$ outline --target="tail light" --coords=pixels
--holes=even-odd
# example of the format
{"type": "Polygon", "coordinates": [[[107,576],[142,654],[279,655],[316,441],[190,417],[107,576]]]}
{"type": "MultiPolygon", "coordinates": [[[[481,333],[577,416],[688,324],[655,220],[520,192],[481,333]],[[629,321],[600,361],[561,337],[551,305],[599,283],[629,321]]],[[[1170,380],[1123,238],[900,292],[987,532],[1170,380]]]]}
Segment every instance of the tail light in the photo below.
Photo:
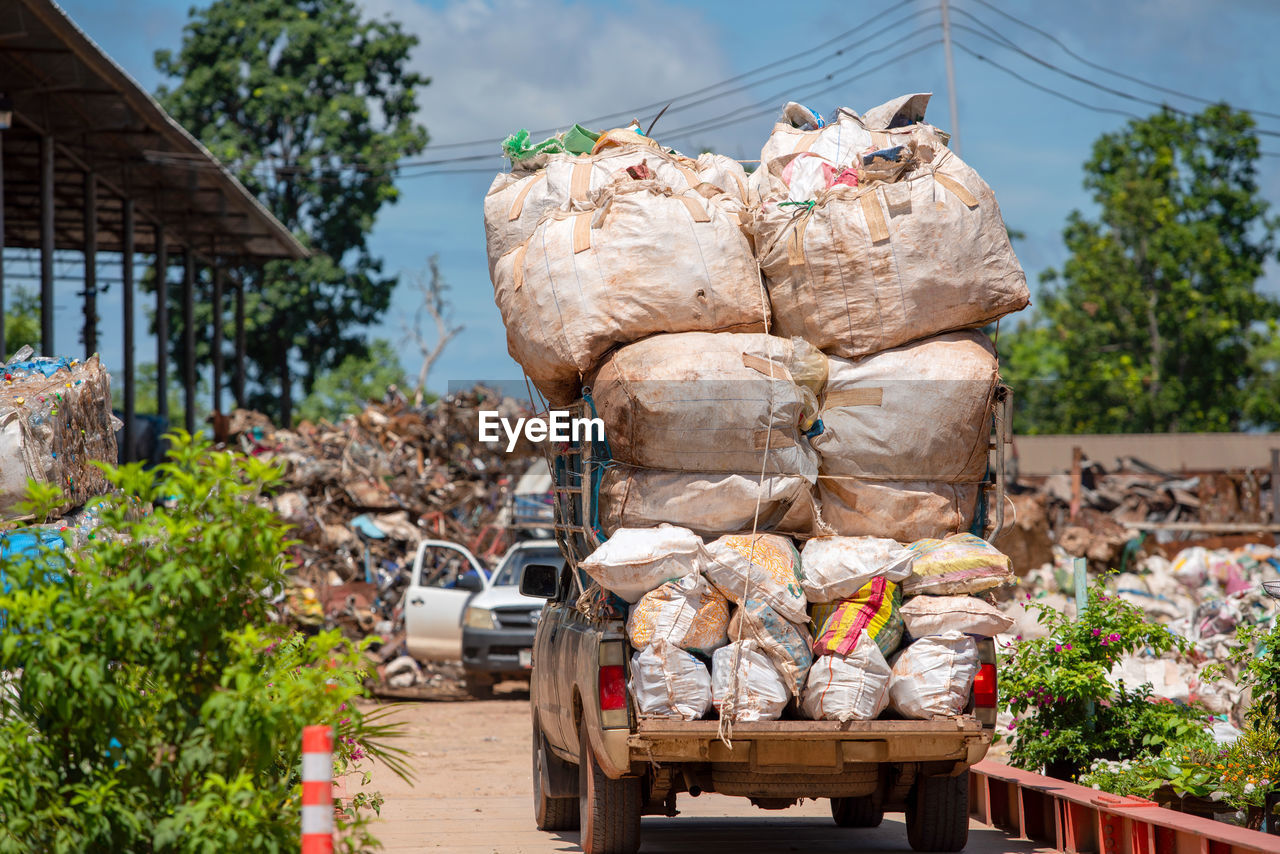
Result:
{"type": "Polygon", "coordinates": [[[598,680],[600,709],[604,711],[626,709],[627,699],[624,666],[620,664],[600,666],[598,680]]]}
{"type": "Polygon", "coordinates": [[[981,664],[973,685],[973,700],[975,708],[996,708],[998,703],[997,675],[995,664],[989,663],[981,664]]]}

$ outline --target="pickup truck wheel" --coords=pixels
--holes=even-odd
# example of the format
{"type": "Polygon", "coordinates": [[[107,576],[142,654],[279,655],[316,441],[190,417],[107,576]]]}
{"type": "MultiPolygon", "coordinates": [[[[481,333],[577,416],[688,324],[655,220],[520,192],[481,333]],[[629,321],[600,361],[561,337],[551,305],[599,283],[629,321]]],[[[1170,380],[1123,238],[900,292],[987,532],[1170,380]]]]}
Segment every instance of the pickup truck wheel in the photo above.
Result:
{"type": "Polygon", "coordinates": [[[540,728],[535,725],[533,735],[533,766],[532,770],[534,797],[535,820],[537,828],[544,831],[572,830],[579,825],[579,801],[577,797],[561,798],[548,797],[544,792],[542,784],[545,764],[549,762],[560,762],[559,758],[550,755],[540,728]]]}
{"type": "Polygon", "coordinates": [[[640,846],[641,782],[640,778],[624,778],[616,781],[608,778],[596,763],[584,721],[580,728],[579,782],[580,846],[585,854],[634,854],[640,846]]]}
{"type": "Polygon", "coordinates": [[[831,798],[831,810],[833,818],[839,827],[854,828],[871,828],[878,827],[882,822],[884,815],[884,810],[875,804],[873,797],[869,796],[855,797],[831,798]]]}
{"type": "Polygon", "coordinates": [[[954,777],[922,777],[917,780],[912,795],[908,800],[905,817],[909,844],[915,851],[960,852],[967,842],[968,826],[968,771],[954,777]]]}

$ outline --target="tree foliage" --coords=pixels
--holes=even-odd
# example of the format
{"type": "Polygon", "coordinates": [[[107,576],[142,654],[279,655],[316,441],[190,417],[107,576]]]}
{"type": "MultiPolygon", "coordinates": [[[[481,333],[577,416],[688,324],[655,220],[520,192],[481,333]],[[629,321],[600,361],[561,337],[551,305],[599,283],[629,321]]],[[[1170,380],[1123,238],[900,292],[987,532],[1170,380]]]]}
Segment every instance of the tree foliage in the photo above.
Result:
{"type": "Polygon", "coordinates": [[[30,345],[38,351],[40,347],[41,328],[39,298],[35,291],[27,288],[19,287],[6,293],[5,316],[5,347],[8,353],[0,353],[0,362],[4,361],[24,345],[30,345]]]}
{"type": "Polygon", "coordinates": [[[388,341],[376,339],[371,342],[368,356],[349,355],[337,367],[320,375],[315,383],[312,391],[299,405],[299,417],[311,421],[325,419],[335,422],[345,415],[360,413],[370,400],[381,399],[393,388],[404,387],[405,375],[397,354],[388,341]]]}
{"type": "MultiPolygon", "coordinates": [[[[91,502],[89,513],[102,521],[78,547],[5,555],[0,565],[0,769],[0,852],[296,852],[300,828],[300,735],[304,724],[336,726],[335,757],[339,773],[352,769],[370,751],[399,765],[397,749],[381,743],[391,731],[353,703],[363,692],[362,655],[333,631],[305,637],[269,620],[269,598],[289,585],[284,573],[285,527],[263,497],[280,470],[252,457],[213,452],[207,443],[177,434],[168,461],[147,472],[136,464],[106,470],[118,494],[91,502]]],[[[341,824],[349,827],[339,850],[368,850],[365,813],[372,796],[361,794],[341,824]]],[[[57,487],[32,485],[37,501],[51,502],[57,487]]]]}
{"type": "Polygon", "coordinates": [[[1099,138],[1085,167],[1085,185],[1100,209],[1096,219],[1073,211],[1063,234],[1070,257],[1061,269],[1046,272],[1037,314],[1006,342],[1006,375],[1022,400],[1017,426],[1021,432],[1122,432],[1221,431],[1280,424],[1274,399],[1277,353],[1274,343],[1280,304],[1257,289],[1266,261],[1276,253],[1278,221],[1267,216],[1268,204],[1259,194],[1255,166],[1260,151],[1251,116],[1219,104],[1193,116],[1163,111],[1099,138]]]}
{"type": "MultiPolygon", "coordinates": [[[[368,237],[381,206],[397,200],[393,166],[403,157],[423,150],[428,133],[414,121],[416,89],[430,81],[406,68],[415,39],[391,19],[363,19],[354,0],[216,0],[203,8],[193,8],[179,52],[157,51],[157,69],[178,82],[158,92],[163,105],[233,171],[260,200],[317,255],[300,262],[271,262],[260,271],[246,269],[242,274],[254,285],[246,296],[247,352],[258,389],[251,404],[288,415],[294,364],[299,367],[304,391],[310,392],[319,373],[350,356],[368,353],[358,327],[376,322],[388,306],[395,283],[369,249],[368,237]],[[284,386],[280,398],[265,389],[279,382],[284,386]]],[[[211,322],[202,305],[201,331],[211,322]]],[[[181,323],[174,323],[174,341],[180,341],[181,323]]]]}

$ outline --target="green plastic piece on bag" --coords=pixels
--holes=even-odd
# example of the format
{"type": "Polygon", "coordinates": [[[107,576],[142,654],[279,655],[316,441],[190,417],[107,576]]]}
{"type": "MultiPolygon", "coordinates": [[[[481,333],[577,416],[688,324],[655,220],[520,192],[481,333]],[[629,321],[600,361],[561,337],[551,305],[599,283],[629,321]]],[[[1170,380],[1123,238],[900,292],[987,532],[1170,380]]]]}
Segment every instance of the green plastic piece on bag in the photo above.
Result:
{"type": "Polygon", "coordinates": [[[589,154],[600,136],[599,132],[594,132],[576,123],[563,137],[563,144],[566,151],[576,155],[589,154]]]}

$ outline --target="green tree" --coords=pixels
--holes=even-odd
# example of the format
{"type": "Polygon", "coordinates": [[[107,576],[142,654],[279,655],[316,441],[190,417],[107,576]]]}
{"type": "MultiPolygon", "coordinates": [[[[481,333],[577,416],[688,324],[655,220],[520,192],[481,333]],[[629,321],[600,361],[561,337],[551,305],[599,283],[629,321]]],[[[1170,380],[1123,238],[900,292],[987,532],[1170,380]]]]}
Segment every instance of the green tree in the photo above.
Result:
{"type": "MultiPolygon", "coordinates": [[[[44,530],[44,548],[9,544],[0,563],[0,793],[0,852],[295,852],[300,831],[300,733],[306,724],[335,726],[335,771],[355,770],[366,753],[388,758],[403,772],[402,753],[384,740],[395,731],[353,702],[363,694],[364,655],[334,631],[306,636],[271,620],[270,595],[292,588],[285,574],[286,527],[265,497],[280,468],[241,454],[213,451],[209,443],[178,433],[166,462],[149,471],[136,464],[106,470],[114,494],[91,501],[91,515],[102,523],[86,533],[70,528],[44,530]]],[[[344,816],[339,851],[370,850],[366,818],[377,796],[360,795],[344,816]]],[[[56,486],[32,484],[37,505],[56,501],[56,486]]]]}
{"type": "Polygon", "coordinates": [[[1023,432],[1122,432],[1221,431],[1280,424],[1275,408],[1259,398],[1275,385],[1275,354],[1269,361],[1258,351],[1276,336],[1280,304],[1256,289],[1267,260],[1275,254],[1278,222],[1267,215],[1268,203],[1260,197],[1255,175],[1260,144],[1250,115],[1217,104],[1194,116],[1163,111],[1099,138],[1085,167],[1085,182],[1100,210],[1095,220],[1073,211],[1063,235],[1071,256],[1060,271],[1047,271],[1035,321],[1022,324],[1005,346],[1006,374],[1022,402],[1016,427],[1023,432]]]}
{"type": "MultiPolygon", "coordinates": [[[[369,250],[368,237],[381,206],[397,199],[393,168],[402,157],[422,151],[429,137],[415,121],[415,89],[430,82],[405,67],[416,40],[391,19],[363,19],[354,0],[215,0],[204,8],[193,8],[179,52],[157,51],[157,69],[177,82],[157,93],[165,108],[230,167],[259,199],[316,254],[302,262],[276,262],[240,272],[246,282],[247,350],[250,378],[258,385],[250,404],[290,420],[295,375],[309,394],[321,372],[354,355],[367,355],[367,345],[357,330],[376,321],[387,308],[395,282],[369,250]],[[278,383],[278,395],[266,390],[278,383]]],[[[202,305],[197,340],[210,341],[208,308],[202,305]]],[[[176,351],[182,330],[180,322],[172,324],[176,351]]]]}
{"type": "Polygon", "coordinates": [[[323,419],[335,421],[347,414],[359,414],[370,400],[382,398],[391,386],[404,387],[405,375],[397,354],[389,342],[380,338],[371,341],[368,356],[349,355],[334,369],[324,372],[317,378],[312,391],[299,405],[299,417],[312,421],[323,419]]]}
{"type": "Polygon", "coordinates": [[[35,291],[27,288],[19,287],[6,294],[5,316],[4,320],[6,353],[0,353],[0,363],[25,345],[29,345],[39,351],[41,330],[39,298],[35,291]]]}

